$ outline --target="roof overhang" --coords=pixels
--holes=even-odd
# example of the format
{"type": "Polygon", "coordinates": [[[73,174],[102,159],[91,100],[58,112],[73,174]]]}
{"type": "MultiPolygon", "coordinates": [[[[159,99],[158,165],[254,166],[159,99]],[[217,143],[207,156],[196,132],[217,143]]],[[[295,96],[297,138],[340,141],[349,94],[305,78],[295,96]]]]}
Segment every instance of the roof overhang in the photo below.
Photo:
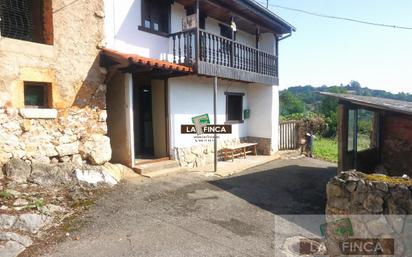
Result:
{"type": "MultiPolygon", "coordinates": [[[[235,17],[238,28],[254,35],[257,26],[259,26],[261,33],[273,33],[279,35],[288,34],[296,31],[296,28],[257,2],[252,0],[202,0],[200,3],[200,10],[204,15],[229,24],[232,16],[235,17]]],[[[174,0],[178,3],[181,4],[187,8],[193,8],[196,0],[174,0]]]]}
{"type": "Polygon", "coordinates": [[[339,94],[323,92],[320,92],[320,94],[326,96],[333,97],[339,100],[344,103],[349,103],[356,106],[364,107],[368,109],[371,109],[387,111],[409,115],[412,115],[412,102],[402,101],[375,97],[363,96],[347,94],[339,94]]]}
{"type": "Polygon", "coordinates": [[[141,73],[147,73],[155,77],[168,77],[186,75],[193,72],[192,68],[183,65],[179,65],[171,62],[163,61],[157,59],[144,57],[136,54],[123,53],[112,49],[105,48],[101,50],[100,57],[100,66],[112,70],[120,70],[124,72],[141,73]]]}

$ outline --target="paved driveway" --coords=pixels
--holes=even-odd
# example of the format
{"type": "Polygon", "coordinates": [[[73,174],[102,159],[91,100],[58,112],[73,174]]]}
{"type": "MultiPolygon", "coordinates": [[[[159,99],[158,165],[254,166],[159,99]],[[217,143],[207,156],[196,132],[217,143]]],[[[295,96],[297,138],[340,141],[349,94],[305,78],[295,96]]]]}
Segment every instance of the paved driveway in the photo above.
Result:
{"type": "Polygon", "coordinates": [[[275,161],[228,178],[208,178],[200,174],[182,174],[140,182],[130,181],[119,186],[112,193],[105,196],[82,218],[89,222],[78,232],[80,240],[64,242],[49,250],[49,257],[76,257],[80,256],[97,257],[135,257],[140,256],[144,257],[237,256],[275,256],[273,241],[275,227],[274,222],[276,215],[291,214],[323,214],[325,205],[325,186],[327,181],[336,174],[336,167],[330,163],[309,159],[275,161]]]}

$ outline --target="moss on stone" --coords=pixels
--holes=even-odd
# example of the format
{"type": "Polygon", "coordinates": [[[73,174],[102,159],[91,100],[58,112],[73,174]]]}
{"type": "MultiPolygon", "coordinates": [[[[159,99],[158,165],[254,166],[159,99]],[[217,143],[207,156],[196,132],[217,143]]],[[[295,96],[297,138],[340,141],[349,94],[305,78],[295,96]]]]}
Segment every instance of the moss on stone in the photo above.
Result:
{"type": "Polygon", "coordinates": [[[370,175],[365,174],[361,176],[364,180],[374,182],[384,182],[390,184],[397,185],[401,185],[412,186],[412,180],[410,179],[403,178],[399,177],[391,177],[378,174],[368,174],[370,175]]]}

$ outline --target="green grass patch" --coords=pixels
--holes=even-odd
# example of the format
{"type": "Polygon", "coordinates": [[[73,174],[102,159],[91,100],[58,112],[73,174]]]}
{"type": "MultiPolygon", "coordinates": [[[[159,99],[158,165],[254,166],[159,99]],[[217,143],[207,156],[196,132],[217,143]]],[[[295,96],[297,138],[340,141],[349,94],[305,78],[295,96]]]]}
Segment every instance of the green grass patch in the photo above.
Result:
{"type": "Polygon", "coordinates": [[[313,149],[313,156],[316,158],[336,163],[338,162],[338,144],[336,139],[330,138],[317,138],[314,140],[313,149]]]}
{"type": "Polygon", "coordinates": [[[10,193],[6,191],[2,191],[1,193],[0,191],[0,198],[2,198],[6,200],[11,199],[9,198],[13,198],[12,197],[11,193],[10,193]]]}

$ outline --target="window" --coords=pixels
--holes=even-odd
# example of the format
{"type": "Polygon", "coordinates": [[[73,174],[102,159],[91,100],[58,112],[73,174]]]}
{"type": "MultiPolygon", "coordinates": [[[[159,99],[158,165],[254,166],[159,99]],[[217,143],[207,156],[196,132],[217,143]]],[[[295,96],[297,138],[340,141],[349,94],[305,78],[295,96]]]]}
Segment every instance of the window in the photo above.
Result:
{"type": "Polygon", "coordinates": [[[225,93],[226,97],[226,113],[227,119],[226,117],[227,122],[232,123],[243,123],[243,100],[244,94],[242,93],[232,93],[227,92],[225,93]]]}
{"type": "Polygon", "coordinates": [[[171,8],[171,4],[170,0],[142,0],[142,26],[139,28],[149,32],[162,33],[169,33],[170,16],[171,8]]]}
{"type": "MultiPolygon", "coordinates": [[[[206,27],[206,18],[207,16],[201,11],[200,10],[199,19],[200,19],[199,24],[199,28],[201,29],[205,29],[206,27]]],[[[189,16],[195,14],[196,12],[194,8],[195,7],[187,7],[186,10],[186,15],[189,16]]]]}
{"type": "Polygon", "coordinates": [[[24,85],[24,103],[26,107],[35,108],[49,108],[50,106],[51,99],[50,88],[50,84],[48,83],[29,82],[25,82],[24,85]]]}
{"type": "Polygon", "coordinates": [[[0,30],[1,36],[11,38],[46,44],[53,44],[53,33],[52,10],[52,0],[39,0],[35,1],[29,0],[0,0],[0,30]]]}
{"type": "Polygon", "coordinates": [[[371,149],[375,147],[377,141],[374,129],[374,112],[362,109],[350,109],[348,115],[348,152],[355,151],[360,152],[366,150],[371,149]]]}
{"type": "Polygon", "coordinates": [[[236,39],[236,32],[234,32],[234,34],[232,29],[229,25],[223,24],[219,24],[220,28],[220,35],[229,39],[237,40],[236,39]]]}

